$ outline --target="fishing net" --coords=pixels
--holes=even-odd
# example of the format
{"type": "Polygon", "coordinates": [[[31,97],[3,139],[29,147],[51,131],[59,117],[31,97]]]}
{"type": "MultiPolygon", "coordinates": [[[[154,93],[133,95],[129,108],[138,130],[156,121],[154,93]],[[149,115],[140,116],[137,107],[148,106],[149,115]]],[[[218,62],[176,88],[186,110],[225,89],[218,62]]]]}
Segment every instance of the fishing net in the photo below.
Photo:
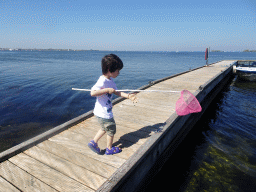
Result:
{"type": "Polygon", "coordinates": [[[183,90],[182,92],[181,90],[181,95],[177,102],[176,103],[176,108],[175,106],[176,113],[180,116],[189,115],[187,114],[201,112],[202,110],[200,104],[194,95],[187,90],[183,90]]]}

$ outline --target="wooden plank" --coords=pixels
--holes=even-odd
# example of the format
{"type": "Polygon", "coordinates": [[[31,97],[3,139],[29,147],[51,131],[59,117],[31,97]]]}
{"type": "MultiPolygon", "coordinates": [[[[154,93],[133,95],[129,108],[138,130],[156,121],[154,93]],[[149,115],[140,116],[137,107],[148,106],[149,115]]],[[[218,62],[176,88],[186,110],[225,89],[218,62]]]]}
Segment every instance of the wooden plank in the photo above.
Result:
{"type": "MultiPolygon", "coordinates": [[[[178,76],[173,79],[177,80],[184,79],[182,80],[187,80],[189,83],[192,79],[193,82],[197,80],[200,82],[201,81],[205,81],[203,80],[208,78],[208,75],[213,75],[217,73],[219,73],[219,69],[217,70],[213,68],[209,69],[211,70],[204,71],[200,69],[200,70],[193,71],[189,73],[179,76],[178,76]]],[[[168,83],[169,81],[169,80],[165,82],[163,83],[168,83]]]]}
{"type": "MultiPolygon", "coordinates": [[[[93,139],[97,132],[98,132],[99,128],[94,130],[88,129],[77,129],[75,132],[75,128],[72,128],[73,132],[69,132],[69,130],[66,131],[60,134],[59,135],[59,136],[67,138],[80,143],[87,146],[87,145],[91,139],[93,139]],[[79,133],[81,134],[76,134],[79,133]]],[[[129,150],[124,151],[121,153],[120,154],[116,154],[116,156],[126,159],[133,153],[131,152],[134,152],[140,147],[136,144],[135,144],[128,140],[119,139],[124,135],[120,135],[120,134],[118,131],[114,138],[114,145],[126,148],[131,145],[131,149],[130,147],[129,150]]],[[[105,149],[106,147],[106,137],[104,136],[99,142],[99,146],[101,149],[105,149]]],[[[86,150],[90,150],[89,148],[86,150]]]]}
{"type": "Polygon", "coordinates": [[[0,191],[5,192],[20,192],[20,190],[19,190],[11,184],[4,179],[5,178],[0,177],[0,191]]]}
{"type": "MultiPolygon", "coordinates": [[[[81,144],[79,145],[83,145],[87,146],[87,145],[91,139],[93,139],[96,133],[96,132],[90,130],[86,130],[86,135],[80,134],[70,131],[66,131],[61,133],[57,136],[54,137],[59,139],[62,138],[66,138],[77,142],[81,144]]],[[[122,153],[115,154],[115,156],[125,159],[127,159],[141,146],[121,139],[115,135],[113,143],[113,146],[118,146],[122,148],[123,148],[123,149],[122,153]],[[124,148],[128,148],[130,149],[128,150],[124,150],[124,148]]],[[[106,147],[107,142],[106,135],[106,134],[99,140],[98,144],[100,148],[104,150],[106,147]]],[[[89,147],[87,147],[86,150],[90,150],[89,147]]]]}
{"type": "Polygon", "coordinates": [[[101,162],[82,154],[75,151],[69,149],[65,147],[54,142],[52,142],[48,140],[45,141],[37,145],[38,147],[65,159],[77,165],[85,168],[103,177],[107,178],[111,176],[116,170],[116,168],[114,167],[101,162]]]}
{"type": "MultiPolygon", "coordinates": [[[[153,101],[160,101],[165,103],[169,103],[171,101],[176,98],[179,98],[180,94],[180,92],[167,92],[163,93],[155,92],[143,92],[145,93],[140,93],[138,96],[138,101],[140,101],[140,98],[146,98],[152,100],[153,103],[156,103],[153,101]]],[[[172,88],[170,85],[169,87],[165,89],[160,87],[159,87],[155,90],[164,91],[168,91],[170,90],[167,90],[172,88]]],[[[153,91],[153,88],[152,89],[153,91]]]]}
{"type": "Polygon", "coordinates": [[[140,115],[142,115],[144,114],[148,116],[159,118],[164,118],[165,120],[169,118],[168,117],[172,114],[170,111],[170,110],[166,112],[161,110],[162,109],[149,110],[149,108],[142,107],[140,106],[136,106],[136,107],[131,105],[121,104],[121,103],[116,106],[115,105],[115,109],[120,109],[126,112],[126,111],[140,115]]]}
{"type": "MultiPolygon", "coordinates": [[[[122,107],[118,107],[114,109],[113,108],[113,112],[117,115],[114,116],[115,119],[119,118],[123,119],[127,119],[127,121],[135,122],[135,123],[143,125],[148,125],[157,123],[159,123],[155,121],[163,121],[163,122],[168,118],[166,114],[164,114],[168,112],[163,112],[163,114],[162,116],[158,114],[158,115],[151,112],[144,111],[143,113],[139,113],[139,111],[135,111],[129,110],[125,111],[122,109],[123,107],[129,109],[129,107],[123,106],[122,107]]],[[[172,107],[170,107],[168,113],[171,113],[172,107]]]]}
{"type": "MultiPolygon", "coordinates": [[[[134,104],[128,104],[123,102],[119,105],[125,105],[133,107],[139,107],[145,109],[145,110],[149,110],[161,112],[166,114],[170,114],[171,113],[172,115],[172,110],[171,112],[172,108],[170,111],[170,107],[165,106],[160,108],[156,107],[154,106],[156,105],[150,105],[146,103],[142,103],[140,100],[138,103],[134,104]]],[[[114,115],[115,117],[115,114],[114,115]]]]}
{"type": "MultiPolygon", "coordinates": [[[[118,118],[119,120],[121,119],[125,121],[125,122],[129,122],[134,125],[132,126],[137,126],[141,127],[154,125],[154,122],[151,121],[151,122],[147,119],[141,116],[131,117],[134,115],[130,114],[126,115],[114,114],[114,118],[117,123],[118,118]]],[[[97,118],[89,118],[91,119],[87,119],[89,120],[83,123],[88,124],[90,124],[90,122],[97,122],[97,130],[96,128],[97,132],[99,128],[99,125],[96,119],[97,118]]],[[[79,126],[81,126],[84,124],[79,124],[79,126]]]]}
{"type": "MultiPolygon", "coordinates": [[[[180,97],[180,93],[174,93],[176,94],[170,93],[160,94],[153,92],[149,93],[144,93],[138,94],[137,99],[138,97],[138,103],[140,103],[144,100],[146,100],[146,104],[148,105],[152,105],[156,108],[159,108],[161,111],[161,107],[164,106],[171,106],[171,102],[176,100],[180,97]]],[[[137,106],[137,103],[132,103],[127,101],[123,101],[125,102],[120,103],[117,105],[116,106],[124,104],[126,105],[133,106],[137,106]]],[[[115,113],[114,115],[116,115],[115,113]]]]}
{"type": "MultiPolygon", "coordinates": [[[[170,79],[168,83],[165,83],[157,85],[157,87],[153,86],[151,87],[152,91],[153,89],[160,90],[168,90],[181,91],[185,89],[186,90],[197,90],[198,88],[198,87],[203,83],[199,82],[196,84],[191,83],[187,82],[184,83],[174,79],[170,79]]],[[[168,93],[171,94],[175,95],[180,96],[180,93],[168,93]]]]}
{"type": "Polygon", "coordinates": [[[199,70],[193,71],[183,76],[179,76],[182,77],[184,77],[190,79],[198,79],[198,81],[201,81],[205,79],[209,78],[209,76],[214,76],[214,74],[219,73],[221,69],[219,68],[217,69],[213,67],[208,67],[210,68],[203,68],[199,70]]]}
{"type": "Polygon", "coordinates": [[[64,159],[46,151],[35,146],[35,147],[29,149],[23,152],[33,158],[58,171],[75,180],[95,190],[103,184],[106,180],[106,178],[104,178],[84,168],[70,162],[64,159]]]}
{"type": "MultiPolygon", "coordinates": [[[[148,97],[149,98],[145,97],[140,97],[139,100],[140,103],[144,103],[148,105],[151,105],[158,109],[171,107],[175,106],[172,103],[172,101],[176,101],[179,97],[179,96],[174,98],[168,97],[168,100],[161,100],[161,98],[155,97],[156,98],[148,97]]],[[[136,104],[135,105],[136,107],[136,104]]]]}
{"type": "Polygon", "coordinates": [[[118,168],[125,162],[125,159],[112,155],[113,156],[99,155],[90,150],[87,145],[83,144],[80,143],[64,137],[58,136],[57,138],[56,136],[49,139],[51,141],[64,146],[65,147],[75,151],[86,155],[91,157],[92,158],[107,164],[115,167],[118,168]]]}
{"type": "MultiPolygon", "coordinates": [[[[10,182],[15,186],[22,191],[36,191],[53,192],[57,191],[46,184],[36,178],[7,160],[7,161],[4,162],[0,164],[0,175],[4,178],[10,182]]],[[[9,184],[9,185],[5,187],[11,190],[10,191],[19,191],[9,184]]],[[[8,191],[7,189],[5,190],[1,187],[3,187],[2,184],[0,188],[2,192],[7,191],[8,191]]]]}
{"type": "MultiPolygon", "coordinates": [[[[180,93],[178,92],[173,93],[171,92],[160,93],[158,92],[143,92],[136,95],[138,100],[137,104],[138,103],[140,103],[140,100],[146,98],[152,101],[147,104],[155,104],[154,100],[155,101],[161,101],[165,103],[167,103],[174,98],[170,98],[172,97],[179,97],[180,93]]],[[[160,87],[156,87],[158,88],[152,89],[153,90],[158,91],[156,90],[163,91],[167,90],[171,87],[169,87],[166,89],[160,87]]],[[[125,101],[121,103],[123,104],[132,105],[132,104],[134,105],[135,104],[129,101],[125,101]]],[[[150,90],[149,88],[148,90],[150,90]]],[[[135,105],[136,106],[136,102],[135,105]]]]}
{"type": "Polygon", "coordinates": [[[146,125],[151,124],[153,124],[161,122],[161,123],[165,122],[168,118],[168,117],[164,115],[165,116],[161,116],[153,115],[152,113],[145,111],[141,112],[134,110],[127,110],[129,109],[127,106],[126,110],[121,109],[124,107],[116,107],[116,108],[113,109],[113,114],[119,114],[114,116],[117,117],[123,117],[129,119],[136,119],[136,121],[140,121],[145,123],[146,125]]]}
{"type": "Polygon", "coordinates": [[[39,179],[45,183],[59,191],[68,191],[66,192],[75,191],[79,192],[84,191],[88,191],[90,192],[95,191],[94,190],[76,181],[65,175],[34,159],[23,153],[21,153],[9,159],[12,163],[18,166],[35,177],[39,179]]]}
{"type": "Polygon", "coordinates": [[[205,79],[204,81],[189,80],[184,78],[178,78],[180,79],[175,79],[175,82],[173,79],[173,83],[175,83],[177,88],[178,87],[180,88],[177,90],[181,91],[185,89],[189,90],[191,89],[196,90],[203,84],[204,84],[205,79]]]}
{"type": "MultiPolygon", "coordinates": [[[[138,111],[136,115],[135,112],[126,110],[119,109],[117,108],[121,108],[122,104],[117,104],[119,105],[114,106],[114,116],[115,120],[120,119],[122,119],[126,121],[127,122],[134,122],[137,124],[141,126],[145,126],[154,125],[155,121],[153,118],[157,119],[159,121],[160,119],[163,123],[168,117],[168,116],[172,114],[175,110],[175,105],[172,106],[174,107],[168,108],[168,112],[169,113],[165,112],[161,114],[161,112],[163,108],[167,111],[166,107],[168,106],[165,104],[161,105],[158,110],[155,110],[154,112],[150,112],[150,110],[146,110],[146,108],[141,108],[136,106],[134,107],[130,107],[131,110],[134,110],[133,109],[138,111]],[[148,113],[151,113],[148,115],[141,115],[141,112],[142,110],[149,111],[148,113]],[[118,112],[115,112],[115,110],[118,110],[118,112]],[[136,117],[132,116],[135,115],[136,117]],[[155,114],[151,114],[154,113],[155,112],[155,114]]],[[[91,118],[86,121],[88,125],[91,121],[97,122],[98,123],[96,119],[95,118],[91,118]]],[[[155,104],[155,106],[150,108],[154,108],[159,106],[159,104],[155,104]]],[[[148,100],[144,102],[148,104],[148,100]]],[[[141,104],[142,102],[140,101],[139,103],[141,104]]],[[[123,106],[126,107],[126,105],[123,106]]],[[[122,102],[123,103],[126,101],[122,102]]]]}
{"type": "Polygon", "coordinates": [[[185,76],[179,76],[174,79],[179,82],[183,81],[181,82],[194,83],[199,83],[205,80],[207,78],[202,78],[198,79],[197,77],[190,75],[192,76],[188,75],[183,75],[185,76]]]}
{"type": "MultiPolygon", "coordinates": [[[[120,124],[119,126],[117,123],[117,132],[115,136],[116,137],[122,137],[120,138],[129,141],[133,143],[138,143],[136,144],[142,145],[147,139],[149,137],[152,135],[152,132],[146,132],[139,129],[138,130],[132,129],[123,125],[120,124]]],[[[91,130],[95,130],[95,127],[98,127],[98,131],[100,128],[97,123],[96,125],[94,122],[94,124],[86,125],[82,127],[77,127],[73,129],[71,129],[71,131],[83,134],[86,134],[86,130],[88,129],[91,130]]],[[[143,127],[140,128],[143,129],[143,127]]]]}
{"type": "MultiPolygon", "coordinates": [[[[157,130],[162,124],[160,125],[155,125],[147,123],[147,125],[143,124],[140,122],[138,122],[135,120],[124,118],[118,116],[114,118],[117,125],[117,130],[119,126],[127,127],[130,129],[138,131],[137,130],[148,132],[151,133],[153,130],[153,132],[157,130]]],[[[89,119],[88,120],[78,124],[72,128],[72,130],[77,128],[81,129],[85,129],[86,130],[87,128],[92,129],[96,131],[98,131],[100,128],[100,126],[95,117],[93,117],[89,119]]]]}
{"type": "Polygon", "coordinates": [[[130,121],[126,121],[126,119],[118,118],[117,117],[116,122],[117,126],[123,126],[128,127],[137,131],[142,131],[146,132],[150,134],[150,133],[158,131],[159,129],[164,123],[152,124],[145,125],[141,125],[135,124],[136,123],[130,121]]]}
{"type": "Polygon", "coordinates": [[[127,123],[124,125],[132,125],[137,124],[134,126],[140,127],[138,128],[145,127],[154,126],[155,124],[154,122],[150,122],[150,121],[140,118],[138,118],[130,116],[126,115],[128,116],[117,115],[119,116],[115,116],[115,120],[117,124],[127,123]]]}

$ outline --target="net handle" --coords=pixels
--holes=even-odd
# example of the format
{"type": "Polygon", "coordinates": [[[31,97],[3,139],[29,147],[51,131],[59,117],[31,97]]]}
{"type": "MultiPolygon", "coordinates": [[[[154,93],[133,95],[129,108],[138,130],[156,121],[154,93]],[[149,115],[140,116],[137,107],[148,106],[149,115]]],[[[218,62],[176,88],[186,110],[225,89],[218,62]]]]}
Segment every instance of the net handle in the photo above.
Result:
{"type": "MultiPolygon", "coordinates": [[[[170,91],[166,90],[137,90],[127,89],[123,89],[121,90],[115,90],[118,92],[156,92],[171,93],[179,93],[182,91],[176,91],[168,90],[170,91]]],[[[81,91],[90,91],[88,92],[92,91],[90,89],[86,89],[72,88],[72,90],[81,91]]]]}
{"type": "MultiPolygon", "coordinates": [[[[175,110],[178,115],[181,116],[187,115],[193,113],[197,113],[202,111],[202,108],[199,102],[194,95],[187,90],[178,91],[156,90],[136,90],[124,89],[122,90],[117,90],[115,91],[122,92],[156,92],[163,92],[168,93],[175,92],[175,93],[179,92],[180,93],[181,91],[181,95],[179,99],[176,103],[175,110]],[[197,107],[195,111],[191,110],[189,104],[187,104],[184,100],[182,94],[183,96],[184,91],[185,91],[191,94],[191,96],[196,102],[198,106],[197,107]],[[179,103],[181,100],[182,104],[180,105],[179,103]],[[185,106],[184,104],[185,102],[185,106]]],[[[89,89],[84,89],[72,88],[72,90],[83,91],[92,91],[89,89]]]]}

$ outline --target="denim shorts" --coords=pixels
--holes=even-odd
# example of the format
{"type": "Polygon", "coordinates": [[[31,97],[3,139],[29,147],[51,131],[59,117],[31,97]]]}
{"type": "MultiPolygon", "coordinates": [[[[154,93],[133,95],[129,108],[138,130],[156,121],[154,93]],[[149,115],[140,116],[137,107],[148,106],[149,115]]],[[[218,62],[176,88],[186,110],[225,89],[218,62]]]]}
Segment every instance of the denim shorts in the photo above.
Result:
{"type": "Polygon", "coordinates": [[[101,126],[101,129],[107,133],[108,135],[112,137],[116,132],[116,124],[114,120],[114,118],[108,119],[103,118],[99,117],[96,116],[97,119],[101,126]]]}

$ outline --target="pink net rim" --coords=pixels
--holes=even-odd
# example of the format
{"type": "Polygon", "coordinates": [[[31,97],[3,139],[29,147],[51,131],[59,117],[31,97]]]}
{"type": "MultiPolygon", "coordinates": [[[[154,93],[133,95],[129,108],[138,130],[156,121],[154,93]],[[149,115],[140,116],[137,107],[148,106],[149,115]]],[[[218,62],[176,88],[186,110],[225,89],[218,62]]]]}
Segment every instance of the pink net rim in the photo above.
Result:
{"type": "Polygon", "coordinates": [[[201,112],[202,110],[202,108],[199,102],[193,94],[187,90],[183,90],[182,92],[181,90],[181,95],[177,102],[176,103],[176,108],[175,106],[176,113],[180,116],[188,115],[188,114],[201,112]]]}

